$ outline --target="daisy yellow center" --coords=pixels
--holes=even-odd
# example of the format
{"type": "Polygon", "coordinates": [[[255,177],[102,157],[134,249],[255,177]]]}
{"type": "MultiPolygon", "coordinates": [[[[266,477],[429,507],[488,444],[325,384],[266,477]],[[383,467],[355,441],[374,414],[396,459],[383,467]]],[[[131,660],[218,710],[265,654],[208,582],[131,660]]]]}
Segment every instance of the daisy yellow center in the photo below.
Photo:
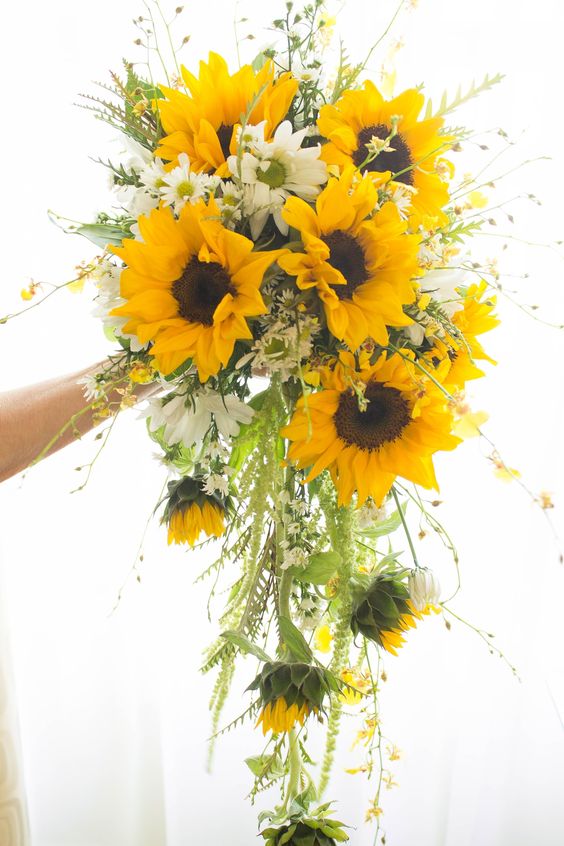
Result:
{"type": "Polygon", "coordinates": [[[398,439],[411,420],[409,405],[399,390],[373,382],[368,384],[365,395],[368,405],[364,412],[359,409],[357,397],[350,391],[341,394],[338,408],[333,417],[334,423],[339,437],[348,444],[366,451],[374,451],[398,439]]]}
{"type": "Polygon", "coordinates": [[[346,286],[339,285],[335,286],[334,290],[339,299],[350,299],[355,289],[367,281],[368,277],[365,261],[365,255],[361,245],[354,236],[343,230],[336,230],[322,238],[330,250],[330,256],[328,260],[333,267],[341,272],[347,282],[346,286]]]}
{"type": "Polygon", "coordinates": [[[209,326],[213,325],[213,316],[217,307],[227,293],[233,294],[234,290],[229,276],[225,269],[218,262],[202,262],[194,256],[185,268],[181,277],[172,284],[172,293],[178,303],[178,314],[189,322],[198,323],[209,326]]]}
{"type": "Polygon", "coordinates": [[[221,124],[219,128],[216,131],[217,136],[225,159],[229,158],[230,152],[230,147],[233,131],[233,126],[221,124]]]}
{"type": "Polygon", "coordinates": [[[194,193],[194,186],[189,180],[185,180],[180,182],[177,186],[177,192],[178,196],[183,198],[192,196],[194,193]]]}
{"type": "Polygon", "coordinates": [[[282,186],[286,180],[286,170],[282,164],[276,160],[272,160],[269,165],[266,171],[260,170],[262,169],[257,170],[257,180],[266,184],[271,188],[278,188],[282,186]]]}
{"type": "MultiPolygon", "coordinates": [[[[383,151],[361,168],[362,172],[382,172],[389,171],[393,174],[398,174],[396,181],[409,185],[413,184],[413,170],[411,169],[413,162],[410,149],[401,134],[397,133],[390,140],[388,146],[394,149],[387,151],[383,151]]],[[[360,167],[369,155],[368,145],[374,137],[384,140],[389,137],[391,129],[383,123],[366,127],[359,132],[357,138],[357,147],[352,156],[355,166],[360,167]]]]}

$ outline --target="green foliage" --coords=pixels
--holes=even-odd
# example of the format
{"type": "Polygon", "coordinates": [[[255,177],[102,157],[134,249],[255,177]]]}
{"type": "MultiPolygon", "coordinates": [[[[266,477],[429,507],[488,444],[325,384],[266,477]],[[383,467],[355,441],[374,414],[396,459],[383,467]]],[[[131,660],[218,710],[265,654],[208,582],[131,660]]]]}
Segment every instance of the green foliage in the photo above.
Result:
{"type": "Polygon", "coordinates": [[[89,240],[97,246],[105,250],[109,246],[121,246],[124,239],[132,238],[133,236],[130,230],[121,226],[112,224],[83,224],[74,229],[74,234],[81,235],[89,240]]]}
{"type": "Polygon", "coordinates": [[[318,585],[325,585],[335,574],[342,560],[340,554],[335,551],[331,550],[326,552],[316,553],[309,556],[308,562],[305,568],[294,567],[289,569],[289,571],[297,581],[318,585]]]}
{"type": "Polygon", "coordinates": [[[252,654],[260,660],[266,662],[272,660],[267,653],[243,635],[234,631],[226,631],[221,634],[221,636],[234,645],[242,652],[246,654],[252,654]]]}
{"type": "Polygon", "coordinates": [[[283,640],[294,658],[300,661],[309,662],[312,658],[312,651],[304,637],[297,627],[293,624],[289,618],[284,616],[280,616],[278,622],[280,633],[283,640]]]}
{"type": "MultiPolygon", "coordinates": [[[[392,533],[398,529],[402,524],[400,512],[396,510],[388,517],[364,529],[357,529],[358,533],[366,537],[373,538],[383,537],[392,533]]],[[[407,502],[404,502],[401,507],[404,515],[407,507],[407,502]]]]}
{"type": "Polygon", "coordinates": [[[473,81],[467,91],[463,92],[462,86],[458,87],[456,94],[452,100],[449,100],[448,91],[443,93],[438,109],[434,111],[432,100],[428,101],[425,114],[425,119],[433,117],[442,117],[450,113],[460,106],[466,103],[478,95],[487,91],[502,81],[504,75],[498,73],[491,77],[487,74],[481,83],[477,84],[473,81]]]}

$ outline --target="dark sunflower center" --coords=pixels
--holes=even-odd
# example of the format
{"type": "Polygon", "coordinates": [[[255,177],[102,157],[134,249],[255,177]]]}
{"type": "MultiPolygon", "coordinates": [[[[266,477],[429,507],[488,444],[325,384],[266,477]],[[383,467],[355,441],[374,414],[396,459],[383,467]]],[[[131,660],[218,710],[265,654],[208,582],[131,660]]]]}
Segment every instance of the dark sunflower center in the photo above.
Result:
{"type": "Polygon", "coordinates": [[[228,274],[218,262],[202,262],[194,256],[185,268],[181,277],[172,284],[172,293],[178,302],[178,314],[188,321],[209,326],[213,325],[213,315],[218,305],[227,293],[235,293],[228,274]]]}
{"type": "Polygon", "coordinates": [[[409,406],[399,390],[384,386],[376,382],[370,382],[367,387],[365,395],[369,401],[366,411],[361,411],[358,406],[358,399],[352,391],[341,394],[339,405],[333,417],[337,433],[342,440],[363,450],[374,451],[398,439],[411,420],[409,406]]]}
{"type": "Polygon", "coordinates": [[[330,250],[330,256],[328,260],[333,267],[340,271],[347,281],[347,286],[338,285],[333,288],[339,299],[351,299],[354,290],[368,280],[368,273],[365,262],[365,255],[361,245],[354,236],[344,230],[336,230],[322,238],[330,250]]]}
{"type": "MultiPolygon", "coordinates": [[[[370,171],[375,172],[381,172],[390,171],[394,174],[399,174],[395,180],[409,185],[413,184],[413,170],[404,170],[411,167],[413,163],[410,149],[399,132],[389,142],[388,146],[394,149],[388,152],[381,152],[370,162],[361,168],[362,172],[370,171]]],[[[357,147],[352,156],[355,166],[360,167],[370,153],[367,146],[373,137],[385,140],[390,135],[391,129],[383,123],[366,127],[360,131],[357,137],[357,147]]]]}
{"type": "Polygon", "coordinates": [[[233,131],[233,126],[221,124],[219,128],[215,131],[217,135],[225,160],[230,156],[230,147],[233,131]]]}

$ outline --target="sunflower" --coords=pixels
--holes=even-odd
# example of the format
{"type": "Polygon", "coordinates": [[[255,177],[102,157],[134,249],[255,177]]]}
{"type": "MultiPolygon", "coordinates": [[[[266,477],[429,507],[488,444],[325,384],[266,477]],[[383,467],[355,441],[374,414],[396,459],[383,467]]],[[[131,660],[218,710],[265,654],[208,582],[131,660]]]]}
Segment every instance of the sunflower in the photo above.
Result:
{"type": "Polygon", "coordinates": [[[182,208],[178,221],[169,208],[154,209],[148,217],[139,217],[139,226],[143,241],[129,239],[113,250],[127,265],[121,276],[121,296],[128,301],[111,313],[129,318],[122,331],[137,336],[142,344],[153,342],[150,352],[162,374],[168,375],[191,357],[195,362],[200,380],[204,382],[226,365],[233,351],[236,340],[253,338],[245,318],[267,312],[260,290],[264,272],[285,250],[254,252],[252,241],[223,227],[217,220],[218,211],[213,198],[207,206],[203,201],[182,208]]]}
{"type": "Polygon", "coordinates": [[[321,157],[328,164],[342,168],[352,164],[363,173],[370,172],[379,184],[392,180],[413,188],[412,209],[415,216],[413,222],[416,226],[424,218],[433,218],[439,226],[446,224],[448,219],[442,210],[449,198],[448,188],[436,171],[437,160],[452,143],[451,137],[439,134],[443,121],[441,117],[417,120],[424,103],[424,96],[415,89],[408,90],[387,102],[373,83],[366,80],[363,89],[348,91],[333,105],[326,105],[321,108],[318,122],[319,132],[329,140],[323,148],[321,157]],[[391,134],[395,127],[396,133],[383,151],[371,159],[370,152],[374,138],[385,141],[391,134]]]}
{"type": "Polygon", "coordinates": [[[269,139],[276,128],[286,115],[298,88],[298,81],[287,71],[276,78],[273,62],[268,60],[257,74],[249,64],[230,75],[226,61],[216,53],[210,52],[207,64],[201,61],[199,79],[182,66],[181,74],[188,93],[160,86],[165,98],[156,101],[165,134],[159,143],[156,156],[177,164],[178,154],[185,152],[189,157],[192,170],[199,172],[212,172],[222,177],[229,175],[226,159],[237,152],[237,130],[251,105],[256,101],[248,117],[248,124],[253,125],[265,120],[265,140],[269,139]]]}
{"type": "Polygon", "coordinates": [[[402,221],[395,205],[388,201],[372,215],[377,202],[377,190],[369,178],[353,183],[353,169],[349,168],[340,179],[332,179],[317,199],[315,210],[306,202],[293,196],[286,201],[282,214],[288,224],[300,232],[304,252],[289,253],[279,260],[280,266],[289,274],[297,277],[296,284],[302,290],[315,288],[323,305],[328,327],[333,335],[354,350],[369,336],[384,346],[388,341],[387,326],[404,326],[414,322],[403,311],[402,306],[415,300],[415,292],[412,280],[418,273],[417,255],[420,237],[406,234],[407,223],[402,221]]]}
{"type": "Polygon", "coordinates": [[[165,509],[162,521],[168,524],[168,543],[195,545],[202,531],[209,537],[220,537],[225,531],[225,515],[229,507],[229,498],[223,498],[218,495],[209,495],[204,492],[201,480],[190,477],[185,477],[179,480],[169,483],[165,509]]]}
{"type": "Polygon", "coordinates": [[[330,686],[328,679],[322,668],[299,662],[266,662],[261,671],[248,688],[250,690],[259,690],[262,706],[256,725],[262,724],[263,735],[270,730],[277,733],[290,731],[296,724],[303,725],[308,716],[312,713],[318,714],[322,708],[324,699],[329,692],[330,686]]]}
{"type": "Polygon", "coordinates": [[[420,620],[436,608],[428,605],[418,611],[411,598],[410,591],[403,578],[403,574],[399,572],[384,572],[377,575],[364,590],[356,592],[351,619],[351,628],[355,636],[360,633],[366,638],[371,640],[393,655],[397,655],[397,649],[402,647],[405,641],[404,635],[407,630],[416,626],[416,620],[420,620]]]}
{"type": "Polygon", "coordinates": [[[487,283],[483,282],[470,286],[465,292],[462,309],[457,310],[452,317],[452,322],[458,334],[450,334],[443,340],[435,339],[433,347],[425,356],[426,361],[437,368],[437,377],[447,390],[454,392],[463,388],[466,381],[482,377],[485,372],[475,365],[475,361],[486,361],[492,364],[496,364],[495,360],[489,357],[476,337],[500,325],[494,311],[496,304],[496,297],[487,295],[487,283]]]}
{"type": "Polygon", "coordinates": [[[385,351],[372,366],[365,355],[361,356],[360,370],[356,371],[354,356],[341,352],[339,363],[331,370],[327,367],[322,374],[323,389],[307,397],[307,405],[300,399],[290,423],[282,429],[282,435],[292,441],[287,457],[301,468],[310,468],[306,481],[314,480],[324,469],[329,469],[338,491],[338,505],[348,504],[356,491],[358,507],[370,497],[379,507],[398,475],[426,488],[438,488],[432,461],[433,452],[453,449],[461,440],[450,434],[453,420],[442,391],[420,373],[413,362],[413,354],[405,349],[388,357],[385,351]]]}
{"type": "Polygon", "coordinates": [[[296,702],[289,706],[284,696],[266,704],[262,709],[257,722],[257,726],[262,723],[262,730],[265,735],[269,730],[275,733],[288,732],[297,724],[303,725],[310,712],[310,707],[309,703],[305,701],[299,706],[296,702]]]}

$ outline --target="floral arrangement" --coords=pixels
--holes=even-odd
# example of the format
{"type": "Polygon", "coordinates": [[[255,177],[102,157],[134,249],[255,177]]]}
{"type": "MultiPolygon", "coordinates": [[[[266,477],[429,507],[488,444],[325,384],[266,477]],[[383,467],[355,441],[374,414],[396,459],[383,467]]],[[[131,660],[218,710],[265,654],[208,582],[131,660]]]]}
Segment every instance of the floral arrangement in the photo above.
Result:
{"type": "MultiPolygon", "coordinates": [[[[96,285],[95,313],[119,349],[99,372],[85,380],[86,401],[101,419],[115,413],[112,391],[120,390],[122,407],[133,404],[138,383],[156,382],[162,390],[144,409],[149,436],[159,447],[170,477],[158,506],[171,544],[199,545],[219,538],[219,555],[202,576],[230,583],[227,603],[218,620],[219,636],[206,653],[202,671],[217,673],[211,704],[214,738],[248,718],[265,737],[264,749],[246,761],[254,779],[250,799],[275,786],[282,797],[274,809],[260,814],[260,833],[269,846],[330,846],[349,837],[323,796],[328,783],[342,715],[358,707],[363,722],[357,738],[367,757],[359,769],[377,782],[367,819],[380,827],[380,791],[389,774],[382,762],[383,737],[378,703],[384,652],[397,656],[408,634],[431,614],[449,613],[435,574],[420,564],[405,510],[413,508],[458,560],[453,544],[420,492],[438,489],[433,463],[434,453],[453,450],[465,434],[477,432],[482,419],[469,411],[464,394],[466,382],[483,376],[489,358],[479,338],[497,325],[493,288],[469,257],[468,240],[479,228],[483,197],[469,176],[458,181],[453,162],[470,133],[449,123],[453,109],[498,81],[497,76],[435,107],[417,87],[392,96],[365,75],[366,63],[352,64],[343,48],[332,77],[323,58],[334,23],[319,0],[297,10],[291,1],[272,28],[285,47],[272,46],[235,71],[214,51],[193,71],[181,66],[163,85],[126,62],[124,79],[115,73],[103,97],[88,95],[88,108],[124,134],[124,159],[105,162],[120,209],[66,228],[92,239],[104,252],[80,271],[96,285]],[[245,661],[248,701],[243,713],[225,727],[220,722],[240,657],[259,661],[254,677],[245,661]],[[307,734],[319,722],[325,727],[325,753],[316,777],[307,734]],[[394,551],[395,532],[404,534],[409,558],[394,551]]],[[[154,36],[154,19],[139,17],[140,44],[154,36]]],[[[494,454],[500,472],[513,472],[494,454]]]]}

